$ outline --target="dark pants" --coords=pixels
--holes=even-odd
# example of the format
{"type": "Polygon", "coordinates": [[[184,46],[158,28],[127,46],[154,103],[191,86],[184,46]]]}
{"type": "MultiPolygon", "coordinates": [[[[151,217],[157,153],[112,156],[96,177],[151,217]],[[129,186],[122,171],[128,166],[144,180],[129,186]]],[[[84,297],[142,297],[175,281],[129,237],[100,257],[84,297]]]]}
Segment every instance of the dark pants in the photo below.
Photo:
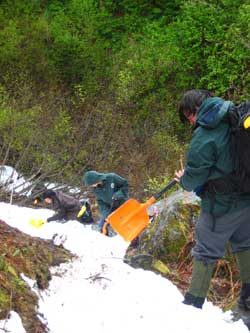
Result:
{"type": "Polygon", "coordinates": [[[215,227],[213,231],[213,219],[211,215],[202,211],[196,225],[196,245],[193,250],[193,256],[197,259],[207,263],[212,263],[224,256],[226,243],[229,241],[231,245],[232,252],[234,253],[250,249],[250,206],[235,212],[231,212],[220,217],[215,218],[215,227]]]}

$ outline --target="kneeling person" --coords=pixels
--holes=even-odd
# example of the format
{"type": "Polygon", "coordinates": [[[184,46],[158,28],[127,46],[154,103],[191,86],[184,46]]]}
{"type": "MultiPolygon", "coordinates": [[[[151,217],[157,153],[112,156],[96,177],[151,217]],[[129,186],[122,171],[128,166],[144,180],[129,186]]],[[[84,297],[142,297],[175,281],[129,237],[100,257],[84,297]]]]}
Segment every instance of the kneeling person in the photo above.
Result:
{"type": "Polygon", "coordinates": [[[72,196],[61,191],[48,190],[41,196],[43,201],[44,200],[46,204],[52,206],[50,207],[57,212],[52,216],[47,219],[47,222],[56,221],[63,221],[76,220],[80,222],[86,223],[90,223],[94,222],[91,212],[89,207],[82,209],[85,203],[82,203],[77,199],[72,196]]]}

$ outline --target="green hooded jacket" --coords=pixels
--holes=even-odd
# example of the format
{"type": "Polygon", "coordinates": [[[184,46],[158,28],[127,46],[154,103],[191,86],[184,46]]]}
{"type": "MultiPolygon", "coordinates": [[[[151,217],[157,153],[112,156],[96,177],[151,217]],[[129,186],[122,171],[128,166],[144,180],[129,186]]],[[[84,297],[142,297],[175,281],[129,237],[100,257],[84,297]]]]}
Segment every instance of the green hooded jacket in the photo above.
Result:
{"type": "MultiPolygon", "coordinates": [[[[227,113],[230,108],[233,107],[233,103],[217,97],[212,97],[205,100],[202,104],[197,115],[196,126],[190,144],[186,162],[184,174],[180,180],[180,184],[186,191],[196,191],[201,188],[206,184],[208,180],[219,178],[226,174],[230,174],[233,170],[233,164],[230,151],[230,128],[227,119],[227,113]]],[[[215,216],[219,216],[234,210],[241,209],[250,205],[250,196],[242,196],[236,199],[230,194],[216,194],[212,211],[215,216]]],[[[209,214],[211,211],[211,198],[204,190],[204,194],[201,190],[201,209],[209,214]]]]}
{"type": "Polygon", "coordinates": [[[92,185],[101,182],[102,184],[94,189],[94,193],[96,197],[99,209],[101,216],[102,221],[113,211],[125,202],[128,198],[128,181],[115,173],[99,173],[95,171],[89,171],[84,174],[84,181],[86,185],[92,185]]]}

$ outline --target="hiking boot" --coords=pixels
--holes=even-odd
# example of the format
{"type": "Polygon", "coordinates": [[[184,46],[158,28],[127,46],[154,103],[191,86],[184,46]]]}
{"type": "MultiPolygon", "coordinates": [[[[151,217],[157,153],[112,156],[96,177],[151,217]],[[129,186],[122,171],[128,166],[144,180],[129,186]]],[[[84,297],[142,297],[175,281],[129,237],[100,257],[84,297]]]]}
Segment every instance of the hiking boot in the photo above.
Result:
{"type": "Polygon", "coordinates": [[[239,299],[238,300],[238,307],[241,309],[249,311],[249,316],[250,314],[250,283],[243,283],[242,286],[239,299]]]}
{"type": "Polygon", "coordinates": [[[250,330],[250,311],[248,310],[246,310],[244,303],[240,305],[238,300],[238,303],[230,310],[232,311],[231,318],[233,322],[240,321],[238,320],[242,320],[245,325],[247,326],[248,330],[250,330]]]}
{"type": "Polygon", "coordinates": [[[242,300],[241,297],[238,301],[238,304],[239,308],[249,311],[249,316],[250,314],[250,295],[246,300],[242,300]]]}
{"type": "Polygon", "coordinates": [[[191,305],[197,308],[202,309],[202,307],[205,301],[205,298],[203,297],[198,297],[191,294],[187,292],[185,295],[184,299],[182,303],[187,305],[191,305]]]}
{"type": "Polygon", "coordinates": [[[194,258],[193,263],[192,277],[189,289],[185,296],[183,303],[187,305],[191,305],[197,308],[201,309],[203,305],[210,285],[210,281],[213,273],[215,263],[206,263],[200,260],[198,260],[194,258]]]}

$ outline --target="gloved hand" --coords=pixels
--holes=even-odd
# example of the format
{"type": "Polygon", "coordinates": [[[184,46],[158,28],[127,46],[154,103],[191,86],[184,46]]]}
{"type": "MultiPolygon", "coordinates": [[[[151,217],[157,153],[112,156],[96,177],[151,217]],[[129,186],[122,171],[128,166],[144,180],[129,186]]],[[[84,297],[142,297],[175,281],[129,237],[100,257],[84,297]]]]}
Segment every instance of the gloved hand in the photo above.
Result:
{"type": "Polygon", "coordinates": [[[200,196],[202,192],[203,188],[203,185],[200,185],[196,187],[193,191],[197,196],[200,196]]]}
{"type": "Polygon", "coordinates": [[[124,197],[124,195],[122,191],[120,190],[119,190],[115,192],[114,191],[112,199],[115,200],[122,200],[124,197]]]}

